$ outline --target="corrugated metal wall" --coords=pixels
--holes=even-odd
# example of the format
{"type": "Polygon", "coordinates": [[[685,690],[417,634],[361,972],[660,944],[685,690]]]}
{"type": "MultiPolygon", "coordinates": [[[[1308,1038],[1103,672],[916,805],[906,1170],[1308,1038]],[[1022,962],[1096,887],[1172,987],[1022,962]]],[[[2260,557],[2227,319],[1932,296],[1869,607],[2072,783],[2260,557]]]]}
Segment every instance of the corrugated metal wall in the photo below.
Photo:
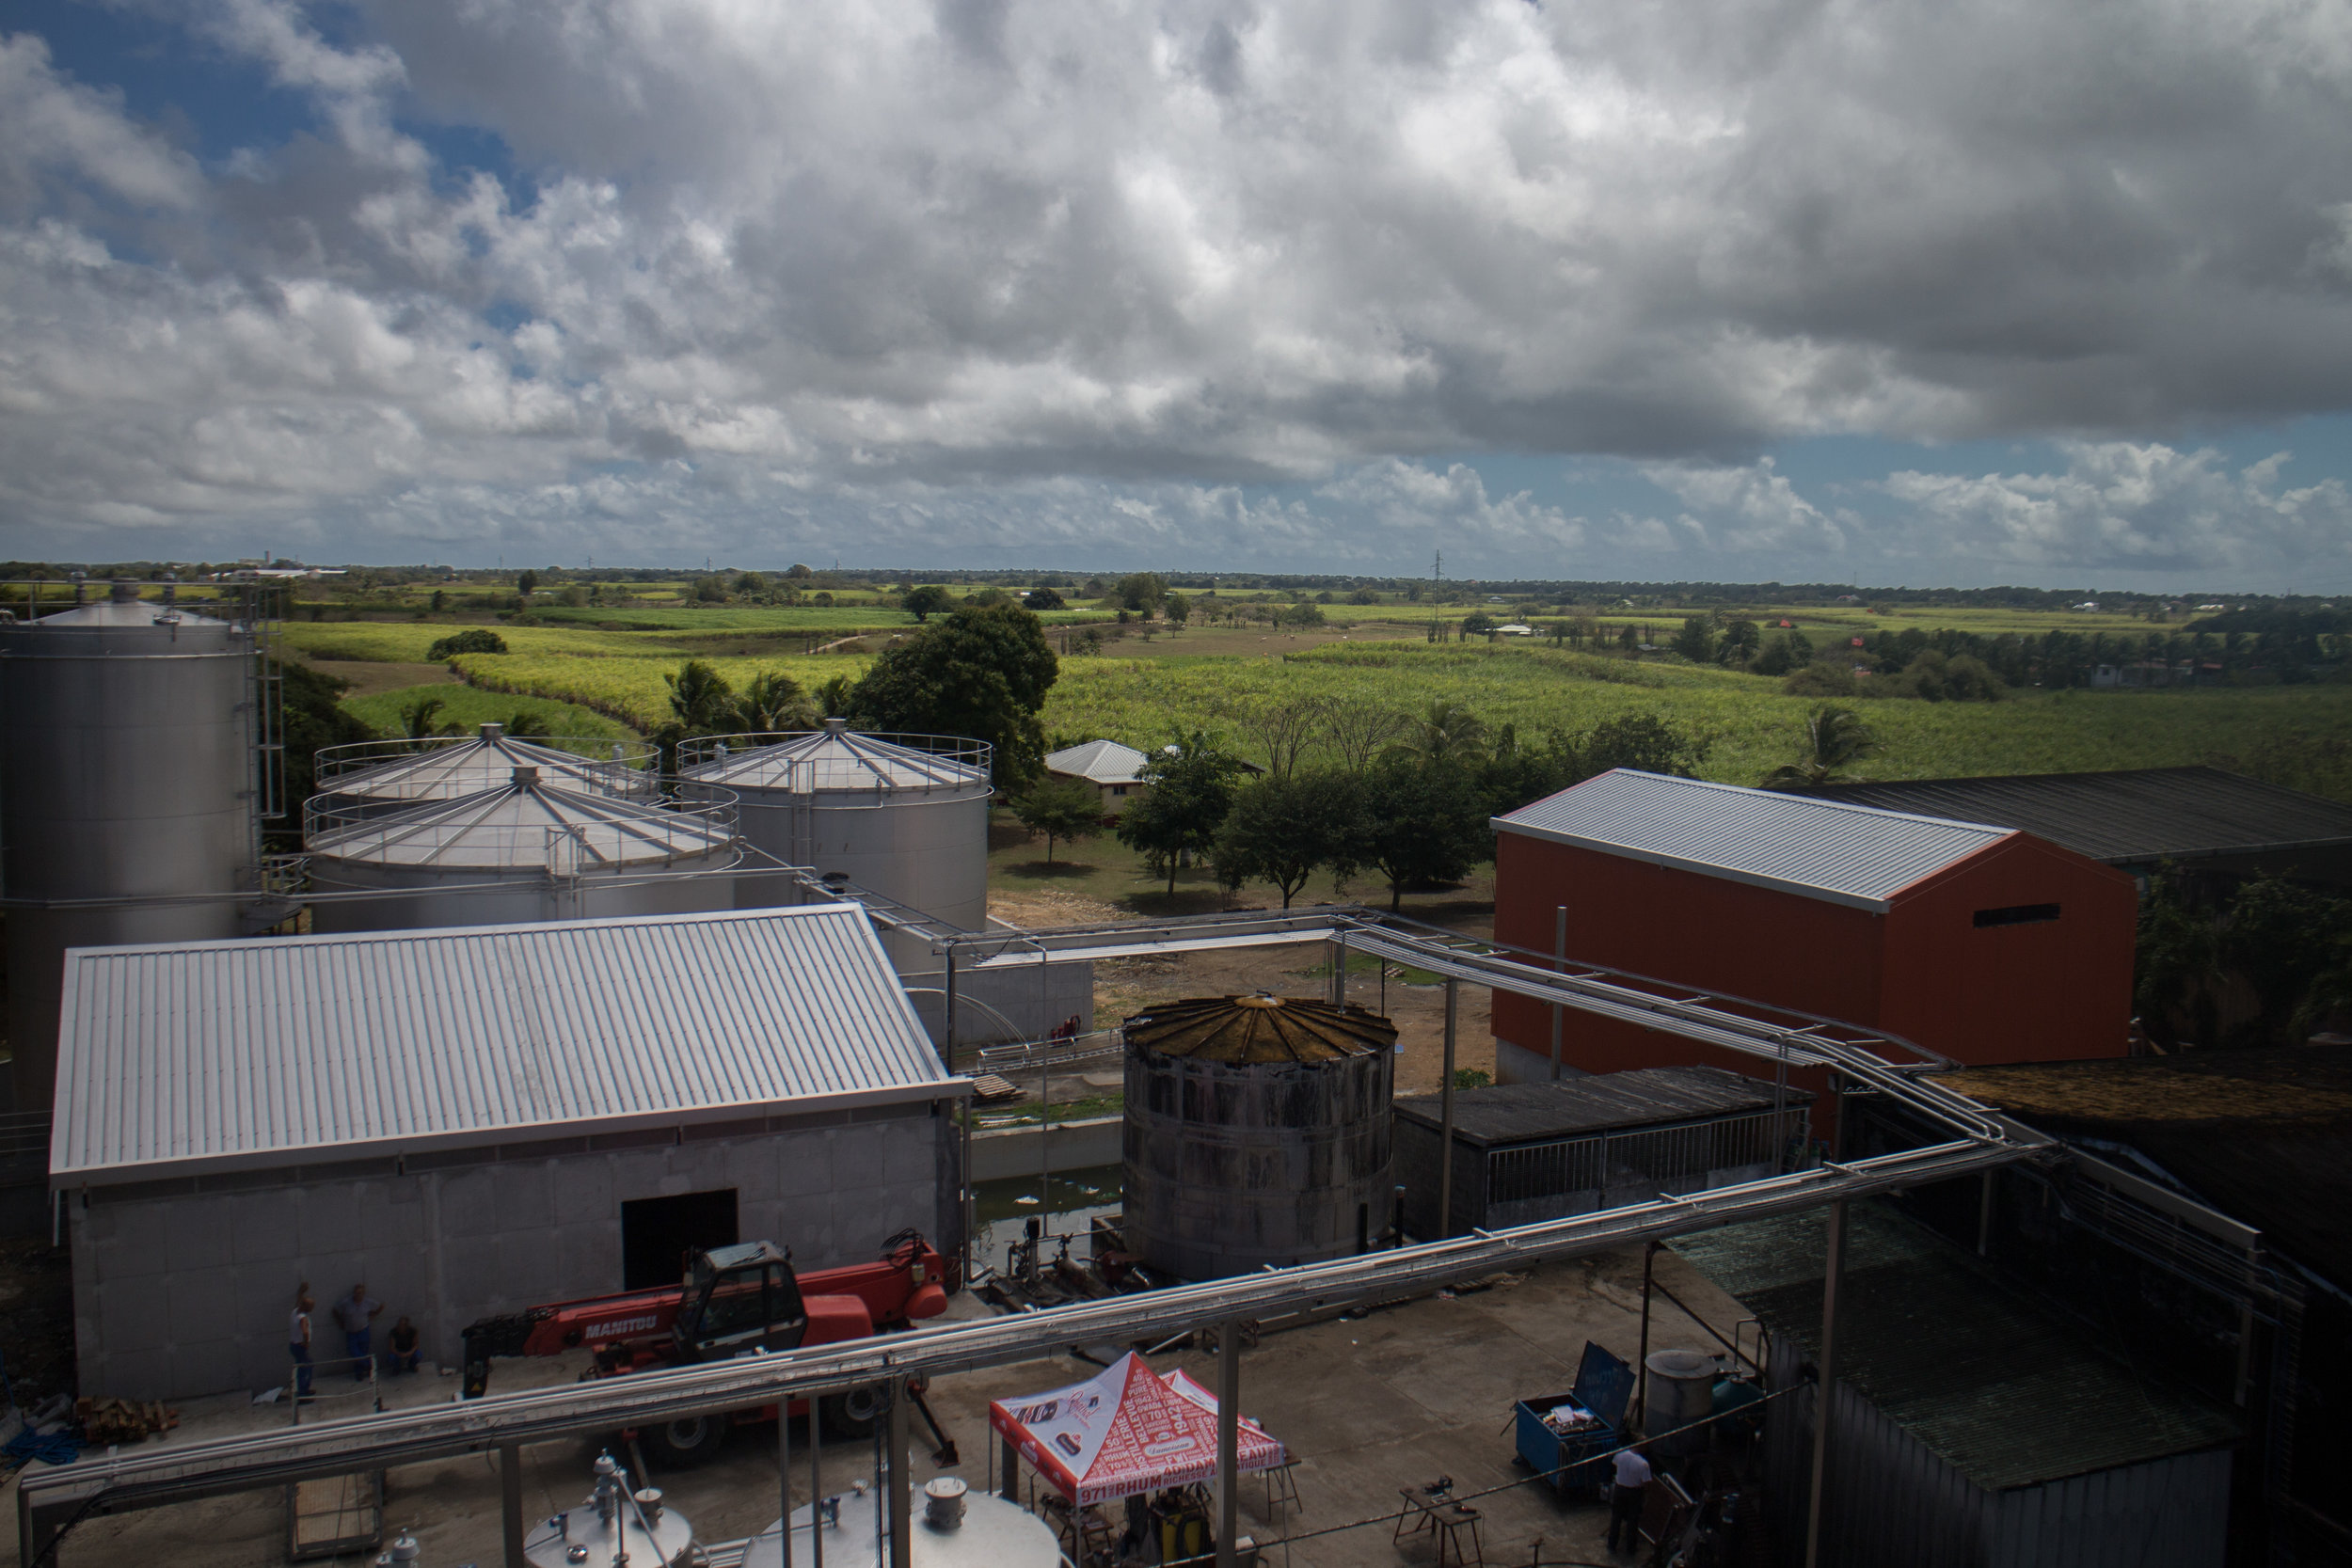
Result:
{"type": "MultiPolygon", "coordinates": [[[[1851,1386],[1839,1384],[1820,1560],[1825,1568],[2218,1568],[2224,1562],[2232,1457],[2229,1450],[2206,1450],[1998,1493],[1980,1489],[1851,1386]]],[[[1811,1464],[1814,1395],[1801,1390],[1774,1402],[1765,1434],[1772,1528],[1790,1561],[1803,1553],[1811,1464]]],[[[1797,1384],[1801,1349],[1776,1338],[1768,1358],[1768,1383],[1774,1390],[1797,1384]]]]}

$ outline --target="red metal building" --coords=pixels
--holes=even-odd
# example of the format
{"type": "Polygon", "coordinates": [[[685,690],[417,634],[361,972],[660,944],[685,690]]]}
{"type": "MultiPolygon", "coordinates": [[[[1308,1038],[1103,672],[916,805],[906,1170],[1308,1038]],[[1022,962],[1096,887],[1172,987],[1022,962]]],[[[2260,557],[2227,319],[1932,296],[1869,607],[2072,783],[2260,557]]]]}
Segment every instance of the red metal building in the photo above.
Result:
{"type": "MultiPolygon", "coordinates": [[[[2128,875],[2023,832],[1619,768],[1497,819],[1497,941],[1678,986],[1886,1032],[1936,1055],[1972,1066],[2121,1056],[2128,1050],[2137,893],[2128,875]]],[[[1563,1074],[1694,1063],[1769,1076],[1770,1064],[1616,1022],[1564,1010],[1558,1023],[1563,1074]]],[[[1553,1076],[1553,1009],[1499,992],[1492,1003],[1500,1081],[1532,1082],[1553,1076]]],[[[1790,1075],[1817,1094],[1827,1087],[1819,1069],[1790,1075]]],[[[1830,1095],[1819,1094],[1816,1132],[1826,1137],[1830,1095]]]]}

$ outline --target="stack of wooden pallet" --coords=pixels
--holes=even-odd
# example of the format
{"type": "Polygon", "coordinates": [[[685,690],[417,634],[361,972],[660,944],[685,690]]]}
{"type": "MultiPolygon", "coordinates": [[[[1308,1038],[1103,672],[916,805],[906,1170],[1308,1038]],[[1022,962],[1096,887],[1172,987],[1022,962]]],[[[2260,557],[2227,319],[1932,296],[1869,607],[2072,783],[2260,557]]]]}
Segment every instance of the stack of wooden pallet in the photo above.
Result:
{"type": "Polygon", "coordinates": [[[86,1441],[91,1445],[143,1442],[149,1435],[171,1430],[179,1425],[180,1412],[158,1402],[134,1402],[117,1398],[80,1398],[74,1409],[86,1441]]]}

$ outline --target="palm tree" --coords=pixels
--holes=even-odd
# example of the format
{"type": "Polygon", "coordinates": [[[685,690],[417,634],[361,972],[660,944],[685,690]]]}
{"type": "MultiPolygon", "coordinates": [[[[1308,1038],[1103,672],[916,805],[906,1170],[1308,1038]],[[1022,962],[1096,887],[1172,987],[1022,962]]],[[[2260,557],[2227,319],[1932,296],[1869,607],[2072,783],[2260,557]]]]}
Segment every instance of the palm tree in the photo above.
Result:
{"type": "Polygon", "coordinates": [[[437,722],[437,716],[446,705],[444,698],[429,695],[421,695],[401,707],[400,712],[406,739],[415,740],[437,737],[452,733],[449,726],[437,722]]]}
{"type": "Polygon", "coordinates": [[[793,677],[777,670],[755,674],[743,693],[735,698],[735,707],[745,731],[756,733],[780,731],[803,726],[810,719],[810,705],[803,689],[793,677]]]}
{"type": "Polygon", "coordinates": [[[1406,736],[1391,748],[1391,753],[1408,756],[1428,764],[1474,760],[1485,749],[1487,731],[1483,721],[1460,703],[1442,699],[1433,702],[1425,714],[1409,721],[1406,736]]]}
{"type": "Polygon", "coordinates": [[[670,705],[678,721],[691,733],[707,734],[727,727],[734,714],[731,687],[711,665],[698,659],[688,660],[676,673],[662,675],[670,689],[670,705]]]}
{"type": "Polygon", "coordinates": [[[1798,760],[1774,769],[1760,782],[1759,787],[1770,790],[1800,790],[1842,781],[1841,769],[1880,749],[1876,737],[1854,709],[1825,704],[1814,709],[1805,723],[1806,744],[1798,760]]]}
{"type": "Polygon", "coordinates": [[[550,735],[550,726],[544,710],[518,707],[506,721],[503,733],[511,738],[545,737],[550,735]]]}

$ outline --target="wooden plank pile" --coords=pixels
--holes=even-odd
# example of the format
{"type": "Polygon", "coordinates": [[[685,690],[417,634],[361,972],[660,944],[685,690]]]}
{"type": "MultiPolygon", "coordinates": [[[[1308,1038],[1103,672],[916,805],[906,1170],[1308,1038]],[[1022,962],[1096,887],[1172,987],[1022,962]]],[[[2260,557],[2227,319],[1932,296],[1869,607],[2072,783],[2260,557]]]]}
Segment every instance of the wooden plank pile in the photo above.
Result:
{"type": "Polygon", "coordinates": [[[92,1445],[143,1442],[149,1435],[176,1429],[180,1419],[179,1410],[156,1402],[135,1402],[116,1398],[79,1398],[74,1410],[86,1442],[92,1445]]]}

